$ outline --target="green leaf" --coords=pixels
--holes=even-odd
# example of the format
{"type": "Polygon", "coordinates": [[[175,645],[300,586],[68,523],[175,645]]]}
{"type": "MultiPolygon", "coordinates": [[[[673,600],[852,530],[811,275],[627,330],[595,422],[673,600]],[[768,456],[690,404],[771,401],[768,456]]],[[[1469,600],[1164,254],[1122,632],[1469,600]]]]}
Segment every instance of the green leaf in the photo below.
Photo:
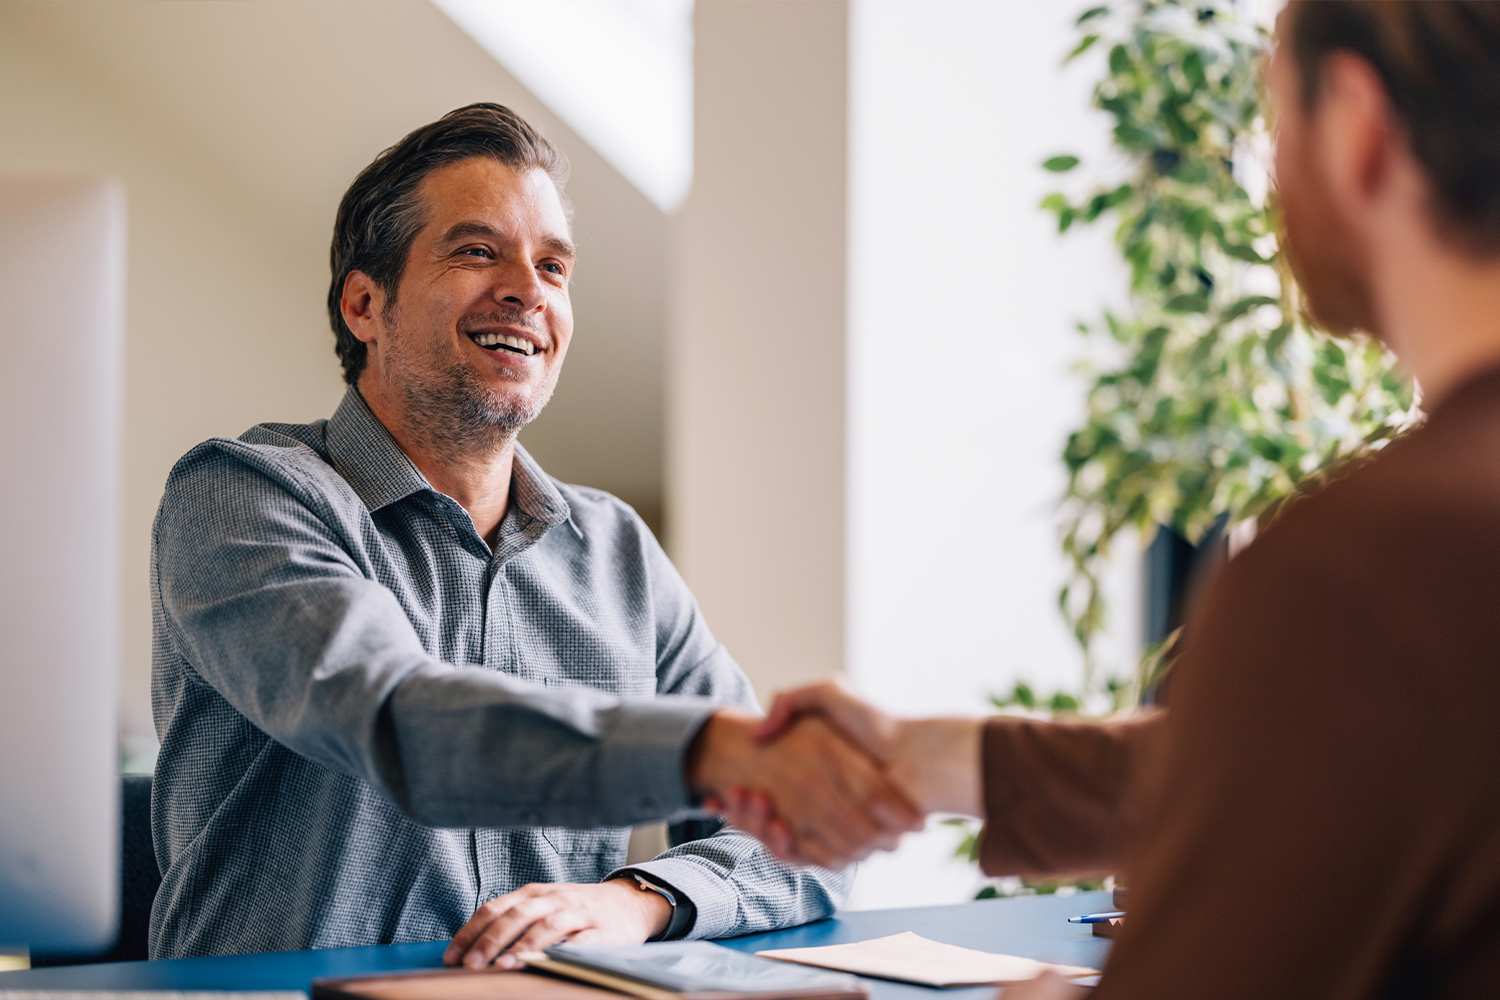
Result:
{"type": "Polygon", "coordinates": [[[1070,51],[1063,61],[1065,65],[1078,57],[1087,51],[1098,41],[1100,36],[1096,34],[1088,34],[1082,38],[1080,42],[1070,51]]]}
{"type": "Polygon", "coordinates": [[[1225,243],[1222,248],[1227,255],[1236,259],[1257,264],[1264,264],[1270,262],[1264,258],[1250,245],[1225,243]]]}
{"type": "Polygon", "coordinates": [[[1052,712],[1067,713],[1077,713],[1081,707],[1081,701],[1073,695],[1063,692],[1058,692],[1048,701],[1047,706],[1052,712]]]}
{"type": "Polygon", "coordinates": [[[1055,173],[1061,173],[1069,171],[1079,165],[1080,161],[1078,157],[1064,154],[1051,157],[1042,162],[1042,166],[1045,170],[1055,173]]]}
{"type": "Polygon", "coordinates": [[[1205,313],[1209,307],[1207,297],[1201,294],[1179,294],[1169,299],[1163,307],[1167,312],[1184,313],[1205,313]]]}
{"type": "Polygon", "coordinates": [[[1252,295],[1241,298],[1224,309],[1220,314],[1220,321],[1227,322],[1242,316],[1257,307],[1269,305],[1280,305],[1279,300],[1268,296],[1260,295],[1252,295]]]}
{"type": "Polygon", "coordinates": [[[1075,22],[1075,26],[1080,26],[1088,22],[1109,13],[1109,6],[1096,6],[1081,13],[1075,22]]]}

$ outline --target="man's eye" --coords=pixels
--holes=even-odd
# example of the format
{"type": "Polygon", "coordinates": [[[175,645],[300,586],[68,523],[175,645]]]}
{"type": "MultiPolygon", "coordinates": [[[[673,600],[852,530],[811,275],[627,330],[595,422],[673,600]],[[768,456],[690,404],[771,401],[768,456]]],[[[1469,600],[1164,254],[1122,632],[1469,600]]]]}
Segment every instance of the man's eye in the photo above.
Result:
{"type": "Polygon", "coordinates": [[[547,262],[540,265],[541,268],[555,274],[563,275],[564,271],[563,266],[555,262],[547,262]]]}
{"type": "Polygon", "coordinates": [[[462,255],[469,255],[488,259],[492,256],[488,249],[483,247],[468,247],[458,252],[462,255]]]}

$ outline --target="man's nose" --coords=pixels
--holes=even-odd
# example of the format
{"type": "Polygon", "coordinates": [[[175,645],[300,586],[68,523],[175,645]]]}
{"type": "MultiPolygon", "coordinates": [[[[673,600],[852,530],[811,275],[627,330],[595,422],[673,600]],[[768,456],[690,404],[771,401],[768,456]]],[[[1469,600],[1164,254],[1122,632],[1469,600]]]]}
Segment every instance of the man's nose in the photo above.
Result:
{"type": "Polygon", "coordinates": [[[492,293],[497,302],[530,312],[543,306],[545,302],[545,288],[535,269],[527,262],[518,262],[497,269],[495,284],[492,293]]]}

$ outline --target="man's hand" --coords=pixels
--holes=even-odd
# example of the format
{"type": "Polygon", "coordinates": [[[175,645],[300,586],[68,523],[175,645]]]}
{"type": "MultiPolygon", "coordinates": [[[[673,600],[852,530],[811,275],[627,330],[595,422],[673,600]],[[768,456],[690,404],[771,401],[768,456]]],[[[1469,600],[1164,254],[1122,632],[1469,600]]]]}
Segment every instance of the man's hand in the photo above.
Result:
{"type": "Polygon", "coordinates": [[[730,809],[748,793],[756,793],[783,822],[775,837],[761,836],[773,853],[791,863],[838,867],[867,856],[875,848],[892,849],[903,833],[922,827],[922,817],[867,754],[854,746],[823,719],[813,716],[792,721],[774,742],[757,741],[753,736],[761,721],[755,716],[727,709],[714,713],[699,731],[687,756],[687,783],[716,810],[730,809]]]}
{"type": "Polygon", "coordinates": [[[655,891],[644,891],[631,879],[616,879],[597,884],[541,883],[527,885],[482,905],[453,939],[443,955],[444,964],[480,968],[493,962],[503,968],[517,968],[520,953],[543,950],[565,939],[580,943],[621,945],[640,944],[667,928],[673,907],[655,891]]]}
{"type": "MultiPolygon", "coordinates": [[[[982,817],[983,811],[981,748],[983,720],[970,718],[896,719],[863,702],[836,681],[827,681],[778,694],[767,717],[756,731],[757,742],[776,742],[789,728],[810,717],[823,718],[884,766],[886,775],[921,812],[950,812],[982,817]]],[[[721,804],[730,823],[764,840],[778,855],[788,847],[787,810],[755,791],[734,792],[721,804]]]]}
{"type": "Polygon", "coordinates": [[[1004,988],[997,996],[997,1000],[1082,1000],[1091,992],[1088,988],[1077,985],[1051,971],[1047,970],[1034,979],[1004,988]]]}

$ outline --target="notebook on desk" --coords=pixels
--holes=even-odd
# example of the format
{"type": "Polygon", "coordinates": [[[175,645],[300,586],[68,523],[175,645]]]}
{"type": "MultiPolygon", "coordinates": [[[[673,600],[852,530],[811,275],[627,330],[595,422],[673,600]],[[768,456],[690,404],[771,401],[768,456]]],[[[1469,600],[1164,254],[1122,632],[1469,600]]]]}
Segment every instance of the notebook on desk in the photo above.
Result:
{"type": "Polygon", "coordinates": [[[527,971],[448,969],[314,981],[313,1000],[507,1000],[524,997],[533,1000],[601,1000],[627,994],[647,1000],[861,1000],[869,994],[855,977],[762,959],[706,942],[668,942],[626,947],[557,946],[544,953],[526,954],[527,971]]]}

